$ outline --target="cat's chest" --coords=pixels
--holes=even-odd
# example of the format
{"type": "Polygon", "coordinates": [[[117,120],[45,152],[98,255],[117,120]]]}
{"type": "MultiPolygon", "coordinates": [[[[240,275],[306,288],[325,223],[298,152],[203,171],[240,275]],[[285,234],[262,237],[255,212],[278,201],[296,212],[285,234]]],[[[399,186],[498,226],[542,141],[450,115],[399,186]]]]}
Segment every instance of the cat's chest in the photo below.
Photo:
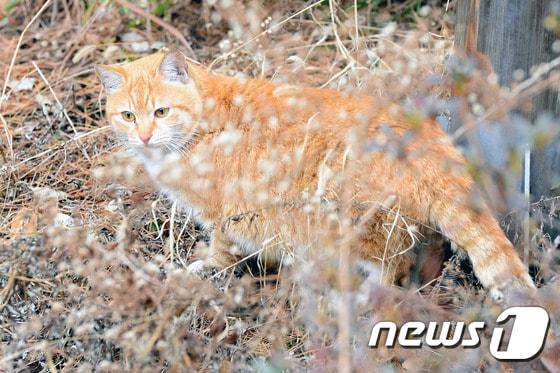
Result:
{"type": "Polygon", "coordinates": [[[172,164],[174,162],[166,162],[160,154],[147,154],[145,153],[140,155],[143,164],[146,171],[160,192],[171,201],[176,203],[179,208],[183,210],[191,210],[193,218],[200,224],[206,227],[211,225],[213,223],[204,219],[203,208],[197,205],[190,200],[182,188],[176,183],[165,182],[169,177],[168,173],[176,171],[173,169],[180,167],[172,164]]]}

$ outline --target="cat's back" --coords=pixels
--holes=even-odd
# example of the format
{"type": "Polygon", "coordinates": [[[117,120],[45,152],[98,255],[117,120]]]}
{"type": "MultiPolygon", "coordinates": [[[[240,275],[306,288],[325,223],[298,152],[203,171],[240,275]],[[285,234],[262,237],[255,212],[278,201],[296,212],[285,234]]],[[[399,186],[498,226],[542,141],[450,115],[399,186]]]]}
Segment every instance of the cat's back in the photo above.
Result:
{"type": "Polygon", "coordinates": [[[275,144],[279,150],[289,150],[300,145],[305,139],[308,151],[314,154],[310,156],[323,157],[327,149],[340,148],[352,136],[358,136],[367,142],[378,139],[387,140],[392,136],[400,138],[410,132],[414,135],[410,144],[412,149],[438,138],[444,138],[445,134],[434,120],[420,115],[407,115],[407,111],[396,105],[388,105],[373,97],[363,93],[353,94],[332,89],[309,87],[293,84],[278,84],[267,80],[253,79],[242,79],[201,73],[209,77],[205,87],[204,95],[216,102],[217,106],[211,106],[209,116],[218,116],[219,123],[238,122],[238,129],[247,134],[243,152],[253,148],[257,155],[271,144],[275,144]]]}
{"type": "Polygon", "coordinates": [[[414,130],[421,127],[432,136],[438,137],[443,135],[441,129],[432,119],[425,117],[420,113],[411,113],[395,104],[390,105],[370,95],[363,93],[342,92],[334,89],[301,86],[296,84],[277,84],[267,81],[254,79],[248,82],[246,91],[250,92],[247,105],[255,104],[257,109],[262,113],[270,115],[281,114],[284,120],[279,124],[287,129],[295,124],[315,122],[328,134],[330,130],[340,133],[347,129],[366,126],[371,131],[375,132],[382,128],[390,127],[400,135],[409,130],[414,130]]]}

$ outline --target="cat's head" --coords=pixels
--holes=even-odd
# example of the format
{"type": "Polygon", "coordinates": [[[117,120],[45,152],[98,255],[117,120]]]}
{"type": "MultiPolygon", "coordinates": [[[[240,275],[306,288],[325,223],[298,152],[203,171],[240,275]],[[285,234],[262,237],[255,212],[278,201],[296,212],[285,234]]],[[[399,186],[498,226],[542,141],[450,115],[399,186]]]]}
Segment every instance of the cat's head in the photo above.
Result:
{"type": "Polygon", "coordinates": [[[123,65],[101,65],[96,67],[97,73],[104,86],[107,96],[106,115],[116,131],[136,151],[143,152],[158,150],[169,152],[182,150],[196,134],[198,117],[201,109],[200,99],[193,79],[189,76],[187,64],[183,55],[176,50],[165,53],[159,52],[123,65]]]}

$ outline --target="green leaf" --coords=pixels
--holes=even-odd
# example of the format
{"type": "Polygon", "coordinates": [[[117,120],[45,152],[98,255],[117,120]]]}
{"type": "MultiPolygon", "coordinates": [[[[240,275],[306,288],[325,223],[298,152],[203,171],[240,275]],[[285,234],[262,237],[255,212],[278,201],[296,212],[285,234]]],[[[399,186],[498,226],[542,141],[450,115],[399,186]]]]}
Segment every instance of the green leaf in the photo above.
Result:
{"type": "Polygon", "coordinates": [[[163,0],[165,1],[158,2],[157,5],[153,11],[153,14],[158,17],[164,17],[167,12],[171,7],[172,3],[170,0],[163,0]]]}
{"type": "Polygon", "coordinates": [[[4,11],[8,14],[16,8],[20,1],[21,0],[8,0],[5,5],[4,7],[4,11]]]}

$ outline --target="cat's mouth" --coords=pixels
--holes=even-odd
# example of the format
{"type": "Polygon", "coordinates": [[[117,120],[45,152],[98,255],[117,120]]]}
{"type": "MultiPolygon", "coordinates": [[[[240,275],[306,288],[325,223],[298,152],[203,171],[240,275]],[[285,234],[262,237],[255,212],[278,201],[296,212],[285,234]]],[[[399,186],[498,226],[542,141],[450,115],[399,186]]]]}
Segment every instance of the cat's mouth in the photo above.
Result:
{"type": "Polygon", "coordinates": [[[148,143],[150,144],[136,144],[132,146],[132,148],[136,154],[142,157],[147,158],[154,160],[161,159],[171,155],[175,155],[184,156],[186,153],[186,143],[181,146],[177,144],[156,143],[154,144],[148,143]]]}
{"type": "Polygon", "coordinates": [[[134,147],[136,151],[144,154],[145,155],[163,155],[168,154],[172,152],[171,148],[167,147],[163,144],[139,144],[134,146],[134,147]]]}
{"type": "Polygon", "coordinates": [[[156,157],[176,154],[181,156],[185,156],[197,137],[199,131],[195,130],[189,134],[180,133],[177,129],[175,132],[157,134],[147,141],[142,141],[138,138],[132,136],[127,138],[128,147],[136,154],[143,157],[148,157],[152,159],[156,157]]]}

